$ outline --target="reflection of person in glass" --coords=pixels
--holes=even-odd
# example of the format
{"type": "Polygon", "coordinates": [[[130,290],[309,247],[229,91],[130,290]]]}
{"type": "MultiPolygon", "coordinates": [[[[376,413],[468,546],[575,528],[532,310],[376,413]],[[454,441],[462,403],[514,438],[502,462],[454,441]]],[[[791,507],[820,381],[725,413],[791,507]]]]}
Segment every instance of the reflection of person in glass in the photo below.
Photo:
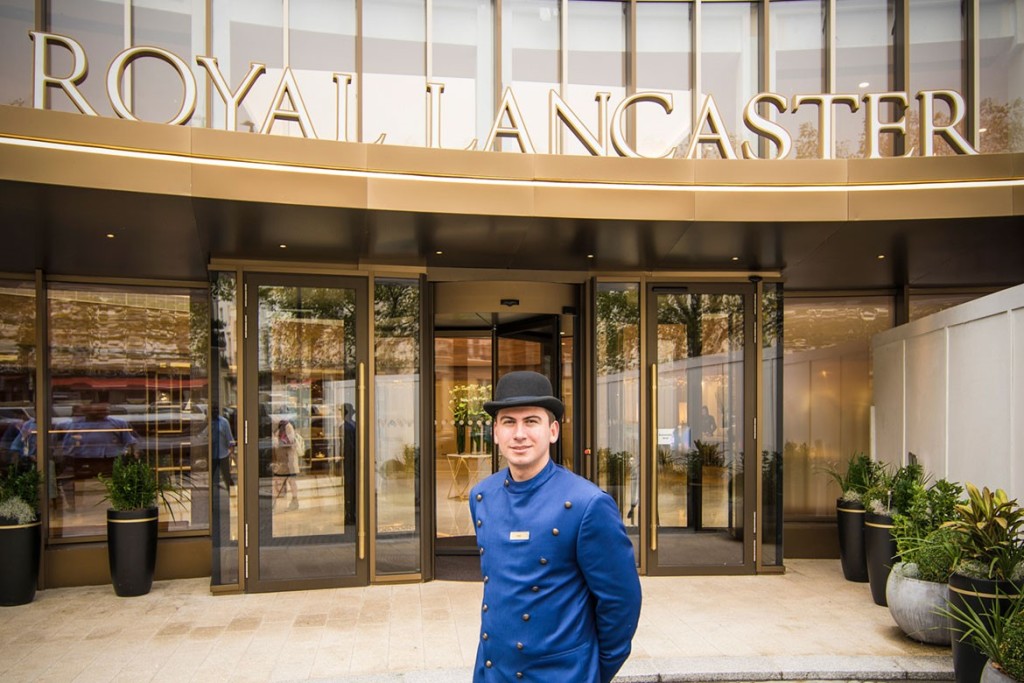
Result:
{"type": "Polygon", "coordinates": [[[289,420],[283,419],[278,423],[273,439],[273,454],[271,464],[271,469],[274,476],[274,504],[276,508],[278,498],[284,495],[286,485],[291,493],[291,498],[288,509],[292,510],[299,509],[298,488],[296,478],[299,472],[299,457],[305,451],[304,440],[289,420]]]}
{"type": "Polygon", "coordinates": [[[709,412],[708,408],[705,404],[702,408],[702,412],[699,423],[699,432],[701,437],[705,437],[713,435],[717,430],[717,423],[714,417],[709,412]]]}
{"type": "Polygon", "coordinates": [[[127,422],[109,415],[107,402],[94,402],[82,407],[82,416],[72,422],[63,442],[64,456],[74,458],[76,472],[93,467],[109,469],[114,458],[127,451],[132,451],[137,440],[133,430],[127,422]]]}
{"type": "Polygon", "coordinates": [[[231,472],[231,456],[234,450],[235,443],[230,423],[219,410],[213,417],[213,425],[215,437],[211,442],[211,446],[214,450],[213,456],[215,464],[227,489],[234,485],[231,472]]]}
{"type": "Polygon", "coordinates": [[[345,403],[343,407],[344,414],[343,431],[343,460],[345,525],[356,524],[356,495],[355,491],[356,479],[356,425],[354,419],[355,412],[351,403],[345,403]]]}

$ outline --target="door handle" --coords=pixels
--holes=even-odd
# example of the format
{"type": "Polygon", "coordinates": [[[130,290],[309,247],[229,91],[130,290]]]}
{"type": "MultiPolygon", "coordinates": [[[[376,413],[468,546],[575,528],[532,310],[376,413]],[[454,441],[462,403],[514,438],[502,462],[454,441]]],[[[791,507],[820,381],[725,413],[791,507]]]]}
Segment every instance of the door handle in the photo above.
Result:
{"type": "Polygon", "coordinates": [[[657,528],[658,484],[657,451],[658,442],[657,419],[657,395],[658,385],[657,364],[652,364],[650,368],[650,417],[651,431],[650,436],[651,466],[651,493],[649,530],[651,551],[657,551],[657,528]]]}
{"type": "Polygon", "coordinates": [[[357,392],[357,412],[358,416],[357,431],[358,456],[357,461],[357,508],[358,530],[357,534],[358,556],[359,560],[365,559],[366,516],[364,512],[364,499],[366,460],[365,437],[365,364],[361,361],[358,365],[357,392]]]}

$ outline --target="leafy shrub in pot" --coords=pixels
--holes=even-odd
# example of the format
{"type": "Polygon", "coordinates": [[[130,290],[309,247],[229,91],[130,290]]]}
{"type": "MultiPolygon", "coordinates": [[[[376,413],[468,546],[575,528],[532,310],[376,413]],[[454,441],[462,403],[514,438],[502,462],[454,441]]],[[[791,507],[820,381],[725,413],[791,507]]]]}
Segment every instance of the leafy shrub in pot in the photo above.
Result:
{"type": "Polygon", "coordinates": [[[861,501],[863,494],[876,483],[884,471],[884,466],[863,453],[854,453],[847,462],[844,470],[836,463],[832,463],[821,470],[837,484],[840,490],[840,496],[836,502],[838,535],[841,564],[845,579],[862,583],[868,581],[864,544],[864,507],[861,501]]]}

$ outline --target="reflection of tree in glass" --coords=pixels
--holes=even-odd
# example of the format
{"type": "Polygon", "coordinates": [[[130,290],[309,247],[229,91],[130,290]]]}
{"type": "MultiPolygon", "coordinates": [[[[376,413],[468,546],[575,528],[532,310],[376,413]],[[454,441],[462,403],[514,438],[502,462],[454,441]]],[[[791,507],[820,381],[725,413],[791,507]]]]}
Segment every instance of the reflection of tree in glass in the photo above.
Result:
{"type": "Polygon", "coordinates": [[[607,375],[639,367],[639,349],[637,333],[639,325],[639,314],[638,291],[636,287],[598,291],[596,295],[597,323],[597,373],[607,375]]]}
{"type": "Polygon", "coordinates": [[[1019,97],[1011,102],[1005,103],[998,103],[989,98],[984,99],[980,105],[980,112],[979,127],[985,129],[980,135],[980,153],[995,153],[1018,152],[1024,151],[1024,98],[1019,97]]]}
{"type": "Polygon", "coordinates": [[[377,281],[374,290],[375,343],[375,369],[378,374],[405,374],[419,372],[420,295],[418,282],[411,281],[377,281]]]}

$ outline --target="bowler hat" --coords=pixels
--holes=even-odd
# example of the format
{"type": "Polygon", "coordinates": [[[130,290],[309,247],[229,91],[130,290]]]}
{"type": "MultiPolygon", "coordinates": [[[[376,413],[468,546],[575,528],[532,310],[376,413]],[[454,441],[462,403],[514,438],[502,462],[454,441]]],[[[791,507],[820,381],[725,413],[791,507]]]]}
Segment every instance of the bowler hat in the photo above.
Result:
{"type": "Polygon", "coordinates": [[[514,371],[502,376],[497,383],[493,400],[484,403],[484,410],[494,418],[502,408],[531,406],[540,407],[551,411],[557,420],[561,421],[564,411],[563,402],[554,396],[551,383],[546,376],[533,371],[514,371]]]}

